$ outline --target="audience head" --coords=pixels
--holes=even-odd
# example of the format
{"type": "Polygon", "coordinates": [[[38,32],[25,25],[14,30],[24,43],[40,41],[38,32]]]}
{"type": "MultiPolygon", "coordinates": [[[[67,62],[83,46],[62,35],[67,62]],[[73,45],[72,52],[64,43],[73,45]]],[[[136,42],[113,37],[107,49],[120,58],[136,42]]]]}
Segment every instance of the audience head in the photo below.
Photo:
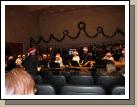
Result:
{"type": "Polygon", "coordinates": [[[35,83],[30,74],[29,74],[22,68],[14,68],[16,69],[12,69],[11,72],[7,73],[5,77],[5,86],[6,90],[5,90],[7,95],[34,95],[34,91],[35,83]]]}

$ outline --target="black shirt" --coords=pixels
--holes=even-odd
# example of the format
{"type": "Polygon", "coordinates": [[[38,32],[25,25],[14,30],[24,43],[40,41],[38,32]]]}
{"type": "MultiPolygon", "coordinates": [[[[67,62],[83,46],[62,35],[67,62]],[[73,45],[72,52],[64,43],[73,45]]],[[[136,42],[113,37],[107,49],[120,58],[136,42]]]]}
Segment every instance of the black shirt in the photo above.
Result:
{"type": "Polygon", "coordinates": [[[31,55],[27,57],[26,58],[24,62],[24,65],[23,65],[28,72],[33,75],[34,74],[35,75],[37,71],[37,67],[38,63],[36,56],[31,55]]]}

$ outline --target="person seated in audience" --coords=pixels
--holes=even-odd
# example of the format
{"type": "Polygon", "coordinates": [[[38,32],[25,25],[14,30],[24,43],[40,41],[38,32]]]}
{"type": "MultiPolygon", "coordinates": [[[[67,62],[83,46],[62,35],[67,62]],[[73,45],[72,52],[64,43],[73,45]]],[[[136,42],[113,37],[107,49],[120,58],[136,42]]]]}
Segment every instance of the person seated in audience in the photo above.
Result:
{"type": "Polygon", "coordinates": [[[28,55],[25,60],[24,63],[24,65],[23,65],[28,72],[33,76],[36,76],[37,74],[37,69],[38,61],[36,55],[35,57],[36,49],[34,48],[29,48],[28,51],[28,55]]]}
{"type": "Polygon", "coordinates": [[[63,63],[62,58],[58,52],[55,57],[55,63],[59,63],[60,67],[64,67],[63,63]]]}
{"type": "Polygon", "coordinates": [[[109,52],[107,53],[106,53],[104,57],[103,56],[102,60],[111,61],[114,63],[115,63],[114,59],[111,53],[109,52]]]}
{"type": "Polygon", "coordinates": [[[72,61],[77,61],[79,65],[80,63],[79,64],[80,58],[77,51],[75,51],[74,50],[73,55],[72,61]]]}
{"type": "Polygon", "coordinates": [[[6,93],[4,94],[9,95],[34,95],[36,90],[35,89],[35,83],[30,74],[22,68],[15,68],[11,70],[11,72],[6,73],[5,78],[5,91],[6,93]]]}
{"type": "Polygon", "coordinates": [[[18,55],[18,57],[15,62],[16,63],[16,67],[23,67],[22,64],[22,59],[21,55],[18,55]]]}

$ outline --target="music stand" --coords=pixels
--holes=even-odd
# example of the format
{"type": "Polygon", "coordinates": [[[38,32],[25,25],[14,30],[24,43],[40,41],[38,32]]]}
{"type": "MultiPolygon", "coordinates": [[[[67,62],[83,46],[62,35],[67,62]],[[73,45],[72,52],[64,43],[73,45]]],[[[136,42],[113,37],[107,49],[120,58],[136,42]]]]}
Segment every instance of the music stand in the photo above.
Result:
{"type": "Polygon", "coordinates": [[[50,68],[50,72],[51,71],[53,75],[59,75],[60,68],[59,70],[60,66],[59,63],[51,62],[49,64],[50,68]]]}
{"type": "Polygon", "coordinates": [[[70,62],[72,66],[79,67],[79,65],[77,61],[72,61],[70,62]]]}
{"type": "Polygon", "coordinates": [[[51,62],[49,64],[50,68],[60,68],[60,67],[59,63],[51,62]]]}
{"type": "Polygon", "coordinates": [[[72,67],[71,69],[73,72],[71,72],[71,75],[79,75],[80,68],[79,68],[80,67],[77,61],[74,61],[73,60],[69,62],[70,62],[72,67]],[[78,67],[78,68],[77,68],[78,67]]]}

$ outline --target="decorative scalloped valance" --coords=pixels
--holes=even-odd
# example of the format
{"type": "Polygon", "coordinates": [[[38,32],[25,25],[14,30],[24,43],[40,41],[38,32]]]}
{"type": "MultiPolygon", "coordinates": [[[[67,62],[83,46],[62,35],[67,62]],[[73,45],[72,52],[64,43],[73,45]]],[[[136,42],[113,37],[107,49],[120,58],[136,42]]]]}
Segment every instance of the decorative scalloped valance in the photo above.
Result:
{"type": "Polygon", "coordinates": [[[120,35],[125,36],[125,34],[121,29],[117,28],[115,32],[111,35],[106,35],[103,30],[103,27],[99,26],[97,27],[96,32],[97,30],[96,34],[92,35],[92,36],[88,34],[86,30],[86,26],[85,22],[81,21],[78,23],[78,28],[79,30],[77,34],[75,34],[77,35],[73,37],[69,35],[69,31],[68,30],[64,30],[63,33],[62,39],[61,37],[60,39],[56,38],[56,36],[52,34],[51,33],[48,40],[45,40],[41,35],[37,41],[35,40],[31,37],[30,40],[30,46],[31,48],[32,44],[36,44],[37,45],[41,43],[41,42],[48,43],[53,39],[58,42],[60,42],[64,40],[65,38],[66,37],[67,37],[74,40],[78,38],[79,38],[81,32],[83,31],[85,35],[89,38],[94,38],[98,36],[100,34],[101,34],[105,37],[107,38],[111,38],[118,34],[122,34],[120,35]]]}

